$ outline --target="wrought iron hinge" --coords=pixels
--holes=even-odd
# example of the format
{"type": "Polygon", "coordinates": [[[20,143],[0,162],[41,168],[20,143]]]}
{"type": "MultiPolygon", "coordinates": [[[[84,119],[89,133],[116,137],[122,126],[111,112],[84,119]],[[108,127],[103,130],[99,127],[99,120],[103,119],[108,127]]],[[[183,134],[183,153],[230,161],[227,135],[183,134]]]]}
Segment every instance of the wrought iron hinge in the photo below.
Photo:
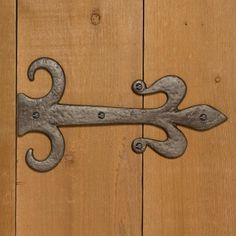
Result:
{"type": "Polygon", "coordinates": [[[165,104],[158,108],[147,109],[89,106],[60,104],[59,102],[63,94],[65,86],[65,75],[63,70],[59,63],[52,59],[48,58],[39,58],[30,65],[28,71],[28,76],[29,80],[33,81],[36,70],[41,69],[46,69],[51,76],[53,81],[52,89],[45,97],[34,99],[27,96],[21,93],[17,94],[17,105],[18,135],[21,136],[30,132],[40,132],[46,134],[49,138],[51,142],[51,152],[45,160],[41,161],[35,159],[32,148],[26,152],[26,162],[33,170],[44,172],[53,169],[60,161],[63,158],[65,145],[63,136],[58,127],[88,125],[121,124],[147,124],[160,127],[167,133],[167,140],[161,141],[141,137],[134,140],[132,144],[133,150],[138,153],[144,152],[147,146],[162,156],[169,158],[176,158],[180,156],[184,153],[187,146],[187,141],[183,133],[177,127],[178,125],[188,127],[197,130],[206,130],[216,126],[222,123],[227,119],[225,115],[209,105],[196,105],[179,111],[178,106],[184,98],[186,93],[186,84],[182,79],[176,76],[165,76],[155,82],[149,87],[141,80],[135,81],[132,86],[133,92],[139,95],[144,95],[157,93],[161,92],[167,94],[167,100],[165,104]]]}

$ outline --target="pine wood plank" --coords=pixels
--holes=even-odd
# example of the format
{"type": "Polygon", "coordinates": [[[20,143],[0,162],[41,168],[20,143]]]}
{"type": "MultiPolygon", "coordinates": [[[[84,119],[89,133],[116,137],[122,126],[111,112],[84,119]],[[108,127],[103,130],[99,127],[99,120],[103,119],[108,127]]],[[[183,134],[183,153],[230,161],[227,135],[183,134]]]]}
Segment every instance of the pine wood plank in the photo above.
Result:
{"type": "Polygon", "coordinates": [[[15,165],[16,161],[15,154],[16,150],[15,139],[15,109],[16,75],[16,35],[15,31],[16,27],[16,8],[15,1],[10,0],[8,1],[1,0],[0,4],[0,70],[1,74],[0,79],[0,105],[1,103],[0,112],[0,152],[1,150],[0,159],[0,235],[9,236],[15,235],[15,165]]]}
{"type": "MultiPolygon", "coordinates": [[[[187,0],[180,1],[168,0],[147,0],[145,4],[145,80],[148,84],[165,75],[172,74],[178,75],[186,81],[188,88],[188,93],[181,107],[185,107],[201,103],[208,103],[222,111],[230,118],[226,123],[209,131],[203,133],[181,128],[187,137],[189,144],[186,152],[183,157],[175,160],[169,160],[159,157],[148,149],[144,155],[144,235],[179,236],[188,235],[195,236],[220,236],[224,235],[231,236],[236,235],[236,161],[235,154],[236,132],[236,82],[235,78],[236,68],[235,54],[236,50],[236,2],[232,0],[227,1],[217,0],[207,0],[203,1],[187,0]]],[[[164,133],[152,127],[145,127],[144,137],[165,139],[164,133]]],[[[154,107],[164,103],[164,95],[160,98],[153,96],[145,97],[145,107],[154,107]]]]}
{"type": "MultiPolygon", "coordinates": [[[[57,168],[50,172],[41,174],[33,171],[26,166],[24,159],[26,148],[33,147],[38,158],[44,158],[50,150],[49,142],[42,134],[30,134],[18,139],[17,210],[17,236],[58,235],[82,236],[141,235],[141,180],[142,170],[140,156],[133,153],[130,147],[132,140],[141,135],[141,126],[115,126],[113,127],[85,127],[61,129],[64,135],[66,143],[65,156],[57,168]]],[[[32,97],[43,96],[49,90],[51,82],[46,72],[38,71],[36,80],[32,83],[27,81],[26,74],[27,68],[31,61],[38,57],[45,56],[51,57],[60,62],[66,72],[66,89],[61,103],[90,104],[118,106],[141,107],[142,103],[141,98],[133,94],[130,87],[134,80],[141,78],[142,48],[142,1],[133,0],[129,1],[120,0],[114,1],[99,0],[77,1],[56,0],[46,1],[21,0],[19,4],[19,44],[18,91],[23,92],[32,97]]]]}

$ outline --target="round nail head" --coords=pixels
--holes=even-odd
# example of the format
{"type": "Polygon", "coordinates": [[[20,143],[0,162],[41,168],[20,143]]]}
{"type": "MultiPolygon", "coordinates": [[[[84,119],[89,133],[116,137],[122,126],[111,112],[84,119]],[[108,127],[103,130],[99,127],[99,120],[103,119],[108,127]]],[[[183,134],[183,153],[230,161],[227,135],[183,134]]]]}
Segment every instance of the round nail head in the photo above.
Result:
{"type": "Polygon", "coordinates": [[[200,120],[202,121],[206,121],[207,119],[207,115],[203,113],[203,114],[200,115],[200,120]]]}
{"type": "Polygon", "coordinates": [[[139,82],[138,81],[135,85],[136,90],[140,91],[141,89],[142,91],[142,87],[143,87],[141,83],[139,82]]]}
{"type": "Polygon", "coordinates": [[[39,112],[33,112],[32,116],[34,120],[35,119],[38,119],[40,116],[39,112]]]}
{"type": "Polygon", "coordinates": [[[142,143],[136,143],[135,146],[136,149],[141,150],[142,148],[142,143]]]}
{"type": "Polygon", "coordinates": [[[99,120],[100,119],[104,119],[105,117],[105,113],[103,112],[99,112],[98,115],[99,120]]]}

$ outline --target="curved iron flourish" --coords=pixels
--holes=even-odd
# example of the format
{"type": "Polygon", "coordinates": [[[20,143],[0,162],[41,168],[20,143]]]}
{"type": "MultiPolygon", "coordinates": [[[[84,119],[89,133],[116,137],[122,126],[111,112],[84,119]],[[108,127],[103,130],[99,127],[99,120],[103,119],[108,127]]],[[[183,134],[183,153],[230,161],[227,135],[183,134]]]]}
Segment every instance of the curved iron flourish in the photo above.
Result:
{"type": "Polygon", "coordinates": [[[33,99],[21,93],[17,95],[18,135],[21,136],[29,132],[38,132],[43,133],[51,140],[51,152],[45,160],[41,161],[37,160],[33,154],[33,150],[29,149],[26,154],[26,162],[33,170],[44,172],[53,169],[60,161],[64,154],[64,139],[58,127],[69,126],[92,125],[125,124],[148,124],[162,128],[167,133],[167,140],[161,141],[145,138],[138,138],[133,141],[132,147],[135,152],[140,153],[144,152],[147,146],[159,154],[167,158],[177,158],[185,152],[187,145],[187,141],[183,133],[177,127],[178,125],[188,127],[197,130],[207,130],[220,124],[227,119],[225,115],[209,105],[197,105],[181,110],[177,109],[179,105],[184,98],[186,93],[186,84],[182,79],[176,76],[166,76],[158,80],[149,87],[141,80],[135,81],[132,86],[133,91],[139,95],[144,95],[158,93],[164,93],[168,96],[165,104],[159,108],[147,109],[129,108],[107,107],[89,106],[58,104],[64,92],[65,84],[65,76],[62,68],[59,63],[52,59],[48,58],[39,58],[32,63],[29,67],[28,74],[28,78],[33,81],[35,73],[38,69],[43,69],[48,71],[52,78],[53,82],[51,90],[45,97],[33,99]]]}
{"type": "Polygon", "coordinates": [[[29,149],[26,154],[26,162],[32,169],[43,172],[48,171],[55,167],[60,161],[63,157],[64,153],[64,139],[59,129],[55,125],[51,124],[50,119],[48,112],[52,105],[57,103],[61,98],[63,94],[65,86],[65,76],[62,68],[57,62],[52,59],[48,58],[40,58],[34,61],[33,61],[28,70],[28,77],[30,81],[34,81],[34,76],[36,71],[40,69],[45,69],[51,76],[53,82],[52,87],[48,94],[42,98],[33,99],[23,94],[18,94],[17,99],[18,107],[17,111],[18,121],[18,135],[22,136],[23,135],[29,132],[36,132],[43,133],[50,139],[51,145],[51,149],[50,153],[46,159],[41,161],[37,160],[34,156],[33,149],[29,149]]]}
{"type": "Polygon", "coordinates": [[[206,130],[214,127],[224,122],[227,118],[225,115],[212,107],[208,105],[197,105],[181,110],[177,108],[184,98],[187,90],[185,82],[180,78],[176,76],[166,76],[154,82],[148,89],[143,80],[138,80],[133,83],[132,88],[135,93],[139,95],[145,95],[159,93],[165,93],[167,97],[166,103],[162,107],[151,110],[156,114],[150,117],[150,124],[155,125],[163,129],[167,133],[167,138],[164,142],[146,138],[139,138],[135,139],[132,145],[134,151],[138,153],[144,152],[147,146],[148,146],[161,155],[167,158],[176,158],[180,156],[185,152],[187,145],[187,141],[184,135],[176,126],[179,125],[191,128],[197,130],[206,130]]]}

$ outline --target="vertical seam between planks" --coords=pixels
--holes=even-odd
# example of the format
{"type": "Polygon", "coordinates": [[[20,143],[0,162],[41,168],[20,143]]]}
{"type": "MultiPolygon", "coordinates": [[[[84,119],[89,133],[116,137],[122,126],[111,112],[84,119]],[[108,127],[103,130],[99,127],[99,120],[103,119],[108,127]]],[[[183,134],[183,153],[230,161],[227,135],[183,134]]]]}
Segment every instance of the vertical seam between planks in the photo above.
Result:
{"type": "Polygon", "coordinates": [[[15,5],[15,42],[16,40],[15,48],[16,52],[15,53],[15,90],[15,129],[15,197],[15,215],[14,219],[15,227],[15,236],[17,235],[17,90],[18,72],[18,0],[16,0],[15,5]]]}
{"type": "MultiPolygon", "coordinates": [[[[144,38],[145,40],[145,29],[144,31],[145,23],[145,0],[143,0],[142,3],[142,79],[144,82],[144,65],[145,43],[144,38]]],[[[144,234],[144,151],[142,154],[141,160],[142,158],[142,204],[141,209],[142,207],[141,214],[141,235],[143,236],[144,234]]],[[[142,94],[142,109],[144,109],[144,97],[142,94]]],[[[144,136],[144,124],[142,124],[142,139],[144,136]]]]}

